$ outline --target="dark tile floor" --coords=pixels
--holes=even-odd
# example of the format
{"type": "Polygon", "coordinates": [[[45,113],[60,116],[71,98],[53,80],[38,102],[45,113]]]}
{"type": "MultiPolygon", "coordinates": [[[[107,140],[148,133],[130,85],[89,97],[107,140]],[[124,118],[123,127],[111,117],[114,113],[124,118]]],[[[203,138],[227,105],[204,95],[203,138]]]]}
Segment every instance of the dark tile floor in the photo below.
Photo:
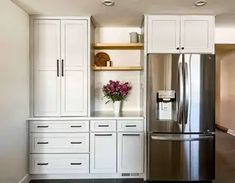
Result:
{"type": "MultiPolygon", "coordinates": [[[[217,131],[216,134],[216,178],[215,183],[235,183],[235,137],[219,131],[217,131]]],[[[114,180],[108,179],[105,179],[101,180],[34,180],[29,183],[143,183],[143,179],[134,179],[128,180],[118,179],[114,180]]]]}

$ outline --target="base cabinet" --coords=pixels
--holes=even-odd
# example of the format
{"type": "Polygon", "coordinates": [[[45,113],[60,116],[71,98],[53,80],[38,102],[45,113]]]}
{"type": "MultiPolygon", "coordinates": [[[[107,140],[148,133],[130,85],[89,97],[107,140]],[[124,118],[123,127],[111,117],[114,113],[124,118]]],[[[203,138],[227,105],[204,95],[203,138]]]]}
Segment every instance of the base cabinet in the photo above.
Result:
{"type": "Polygon", "coordinates": [[[116,133],[91,133],[91,138],[90,136],[91,143],[90,162],[90,172],[93,173],[116,173],[116,133]]]}
{"type": "Polygon", "coordinates": [[[30,174],[59,174],[84,173],[89,173],[89,155],[87,154],[31,154],[30,157],[30,174]]]}
{"type": "Polygon", "coordinates": [[[143,169],[144,163],[143,159],[144,157],[144,140],[143,133],[118,133],[118,172],[121,173],[143,173],[143,169]]]}

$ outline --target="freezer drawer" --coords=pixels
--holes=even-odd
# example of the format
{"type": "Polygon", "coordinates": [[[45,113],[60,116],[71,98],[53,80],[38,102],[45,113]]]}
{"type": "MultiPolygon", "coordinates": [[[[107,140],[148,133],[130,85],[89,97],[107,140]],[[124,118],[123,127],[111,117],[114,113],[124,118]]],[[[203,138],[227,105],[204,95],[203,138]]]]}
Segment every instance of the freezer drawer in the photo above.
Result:
{"type": "Polygon", "coordinates": [[[150,134],[149,139],[150,143],[149,144],[149,180],[164,181],[195,181],[214,180],[214,136],[198,135],[156,135],[150,134]]]}

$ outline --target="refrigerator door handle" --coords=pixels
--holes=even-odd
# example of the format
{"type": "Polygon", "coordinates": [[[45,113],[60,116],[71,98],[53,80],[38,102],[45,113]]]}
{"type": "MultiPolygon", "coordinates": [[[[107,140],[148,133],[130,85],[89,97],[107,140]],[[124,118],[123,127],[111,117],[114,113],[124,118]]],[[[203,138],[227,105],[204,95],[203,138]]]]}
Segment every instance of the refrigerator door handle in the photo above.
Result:
{"type": "Polygon", "coordinates": [[[151,136],[152,141],[153,140],[164,141],[197,141],[202,140],[213,139],[213,136],[209,136],[203,135],[205,136],[191,137],[180,137],[182,136],[174,137],[171,136],[170,138],[168,135],[168,137],[160,136],[151,136]]]}
{"type": "Polygon", "coordinates": [[[178,103],[179,101],[178,108],[178,114],[177,119],[179,124],[182,124],[183,107],[183,98],[184,94],[183,91],[184,93],[183,78],[183,68],[182,63],[179,63],[178,71],[178,75],[179,91],[180,89],[179,94],[179,99],[178,103]]]}
{"type": "Polygon", "coordinates": [[[185,62],[184,65],[184,71],[185,79],[184,86],[185,84],[184,88],[185,98],[184,115],[184,120],[185,122],[183,123],[187,124],[188,120],[189,104],[190,93],[189,72],[188,67],[188,63],[185,62]]]}

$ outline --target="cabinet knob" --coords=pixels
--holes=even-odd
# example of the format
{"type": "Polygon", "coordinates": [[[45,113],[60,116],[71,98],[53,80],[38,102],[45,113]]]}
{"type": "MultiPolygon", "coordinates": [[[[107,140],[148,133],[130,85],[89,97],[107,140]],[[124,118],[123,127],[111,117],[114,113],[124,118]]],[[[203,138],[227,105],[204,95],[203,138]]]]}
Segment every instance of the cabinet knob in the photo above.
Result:
{"type": "Polygon", "coordinates": [[[184,47],[180,48],[183,50],[184,50],[184,47]]]}
{"type": "Polygon", "coordinates": [[[175,48],[178,50],[179,50],[179,47],[175,48]]]}

